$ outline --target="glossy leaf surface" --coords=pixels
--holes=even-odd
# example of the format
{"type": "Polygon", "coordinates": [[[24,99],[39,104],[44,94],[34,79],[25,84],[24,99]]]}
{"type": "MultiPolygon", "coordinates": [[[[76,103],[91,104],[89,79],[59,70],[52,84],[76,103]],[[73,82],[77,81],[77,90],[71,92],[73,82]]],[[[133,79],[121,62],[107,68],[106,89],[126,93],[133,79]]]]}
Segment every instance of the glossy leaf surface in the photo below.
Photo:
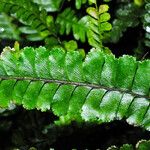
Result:
{"type": "Polygon", "coordinates": [[[127,122],[144,128],[150,130],[150,75],[150,60],[138,61],[133,57],[129,56],[123,56],[118,59],[111,55],[105,54],[99,50],[93,50],[89,52],[84,60],[78,51],[71,51],[67,52],[60,48],[55,48],[50,51],[45,49],[44,47],[35,48],[27,47],[19,52],[9,48],[5,48],[1,55],[0,64],[0,77],[1,81],[0,86],[0,107],[8,107],[10,103],[13,103],[21,105],[27,109],[34,109],[36,108],[45,111],[51,109],[56,116],[60,117],[60,122],[65,119],[65,122],[77,121],[98,122],[96,123],[110,122],[116,119],[126,118],[127,122]]]}

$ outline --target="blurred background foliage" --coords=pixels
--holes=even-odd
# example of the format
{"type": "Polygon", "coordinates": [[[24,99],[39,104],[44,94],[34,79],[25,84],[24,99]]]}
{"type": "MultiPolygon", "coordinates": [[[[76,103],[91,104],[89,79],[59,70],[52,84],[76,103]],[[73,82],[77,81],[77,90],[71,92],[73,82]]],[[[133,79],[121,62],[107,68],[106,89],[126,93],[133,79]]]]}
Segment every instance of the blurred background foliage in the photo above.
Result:
{"type": "Polygon", "coordinates": [[[1,49],[7,45],[13,45],[14,41],[18,40],[22,47],[27,45],[36,47],[40,45],[44,45],[50,49],[54,46],[59,45],[64,46],[64,43],[68,44],[71,48],[70,41],[74,40],[77,46],[76,50],[79,49],[84,49],[87,53],[91,47],[102,48],[108,50],[108,48],[117,56],[125,54],[135,55],[138,59],[142,59],[145,54],[147,58],[150,48],[150,1],[148,0],[99,0],[100,1],[92,0],[25,0],[20,1],[18,0],[1,0],[0,12],[0,39],[1,49]],[[104,13],[99,11],[104,10],[104,13]]]}

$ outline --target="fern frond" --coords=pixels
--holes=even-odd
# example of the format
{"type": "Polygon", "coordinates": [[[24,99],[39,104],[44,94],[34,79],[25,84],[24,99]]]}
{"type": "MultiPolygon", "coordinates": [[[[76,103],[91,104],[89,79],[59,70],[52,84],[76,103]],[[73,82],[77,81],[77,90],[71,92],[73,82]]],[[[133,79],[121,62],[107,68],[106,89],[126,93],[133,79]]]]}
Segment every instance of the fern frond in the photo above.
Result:
{"type": "Polygon", "coordinates": [[[109,5],[101,5],[99,11],[104,10],[104,12],[98,12],[95,8],[89,7],[87,11],[91,16],[85,16],[80,19],[76,16],[75,11],[70,8],[65,9],[61,14],[59,14],[56,20],[56,22],[60,27],[59,33],[63,35],[65,32],[67,35],[71,33],[72,30],[73,34],[73,35],[76,40],[81,40],[81,42],[85,42],[86,38],[87,37],[89,44],[94,47],[99,48],[101,47],[102,49],[102,43],[103,37],[105,32],[111,30],[111,24],[107,22],[110,18],[110,16],[108,12],[107,14],[108,6],[109,5]],[[99,18],[95,18],[91,15],[93,14],[93,9],[95,10],[94,15],[95,13],[98,17],[99,18]],[[92,8],[92,12],[91,10],[92,8]]]}
{"type": "Polygon", "coordinates": [[[135,145],[137,146],[133,148],[133,145],[129,144],[122,144],[124,145],[119,148],[115,147],[117,146],[112,146],[107,149],[108,150],[149,150],[150,144],[150,140],[141,140],[135,145]]]}
{"type": "Polygon", "coordinates": [[[89,30],[87,34],[88,34],[88,41],[90,45],[96,48],[102,48],[103,46],[103,44],[102,43],[105,36],[105,33],[111,30],[112,27],[110,23],[108,22],[110,18],[110,14],[108,13],[107,12],[109,8],[108,5],[104,4],[105,5],[101,5],[100,4],[99,9],[93,8],[94,7],[90,7],[87,9],[87,13],[91,16],[88,16],[88,21],[89,19],[88,24],[89,30]]]}
{"type": "Polygon", "coordinates": [[[98,123],[109,122],[118,119],[126,118],[127,122],[144,128],[150,131],[150,60],[141,61],[136,61],[134,57],[128,56],[123,56],[118,59],[113,56],[115,55],[107,55],[97,49],[89,52],[84,61],[78,51],[65,52],[63,49],[57,48],[50,51],[42,47],[35,49],[27,47],[20,51],[8,48],[5,48],[1,55],[0,64],[0,107],[8,107],[10,103],[20,104],[27,109],[32,109],[36,108],[44,111],[48,109],[52,110],[54,114],[60,117],[60,122],[81,121],[87,121],[91,122],[94,121],[98,123]]]}
{"type": "Polygon", "coordinates": [[[12,23],[13,19],[13,18],[4,13],[1,13],[0,16],[0,38],[9,39],[19,40],[20,39],[19,34],[20,34],[19,30],[18,30],[16,25],[12,23]]]}
{"type": "Polygon", "coordinates": [[[73,34],[73,35],[76,40],[80,40],[79,39],[83,42],[85,42],[86,38],[86,34],[89,30],[87,26],[88,18],[86,16],[80,19],[76,16],[75,11],[70,8],[66,8],[62,13],[57,16],[56,23],[60,26],[60,30],[59,31],[61,35],[62,33],[62,36],[65,32],[67,35],[71,33],[72,30],[73,34]]]}
{"type": "Polygon", "coordinates": [[[146,32],[145,38],[146,36],[145,45],[148,47],[150,47],[150,4],[148,1],[147,4],[145,6],[146,12],[144,16],[144,28],[146,32]]]}
{"type": "Polygon", "coordinates": [[[123,35],[125,31],[127,31],[128,28],[133,28],[139,25],[140,21],[140,17],[142,16],[142,11],[140,7],[135,5],[134,3],[131,3],[124,5],[119,8],[116,13],[116,20],[115,18],[112,24],[112,29],[110,33],[110,36],[108,41],[114,43],[118,42],[119,40],[123,35]]]}
{"type": "Polygon", "coordinates": [[[15,16],[23,23],[27,25],[29,25],[34,29],[38,31],[43,37],[47,37],[47,36],[52,34],[53,31],[49,29],[49,25],[47,23],[47,13],[43,10],[40,11],[38,5],[37,5],[29,0],[10,0],[1,0],[0,11],[1,12],[9,13],[14,15],[15,16]]]}

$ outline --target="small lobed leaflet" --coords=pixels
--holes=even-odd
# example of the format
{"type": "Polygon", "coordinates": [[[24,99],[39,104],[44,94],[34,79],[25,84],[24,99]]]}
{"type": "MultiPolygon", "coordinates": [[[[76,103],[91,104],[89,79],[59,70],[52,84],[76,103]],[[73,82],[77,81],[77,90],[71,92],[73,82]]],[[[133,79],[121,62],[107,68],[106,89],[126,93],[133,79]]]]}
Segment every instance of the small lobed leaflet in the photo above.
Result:
{"type": "Polygon", "coordinates": [[[60,119],[58,123],[67,123],[72,121],[83,122],[83,121],[101,123],[110,122],[116,119],[120,120],[125,118],[128,123],[136,126],[140,126],[150,131],[150,60],[138,61],[133,57],[126,55],[117,59],[113,54],[106,54],[99,50],[94,49],[89,52],[84,60],[78,51],[73,51],[67,52],[61,48],[54,48],[50,51],[43,47],[40,47],[35,49],[31,47],[26,47],[19,51],[6,47],[3,51],[0,58],[0,107],[8,107],[12,103],[18,105],[22,105],[26,109],[38,109],[42,111],[52,110],[54,114],[58,116],[60,119]]]}

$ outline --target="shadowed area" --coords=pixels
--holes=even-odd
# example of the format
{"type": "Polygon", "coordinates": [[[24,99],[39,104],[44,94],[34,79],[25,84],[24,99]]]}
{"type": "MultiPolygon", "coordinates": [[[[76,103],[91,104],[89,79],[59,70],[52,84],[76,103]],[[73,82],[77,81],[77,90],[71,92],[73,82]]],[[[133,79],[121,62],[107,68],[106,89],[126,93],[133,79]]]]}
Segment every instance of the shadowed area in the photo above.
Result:
{"type": "Polygon", "coordinates": [[[36,147],[38,150],[43,149],[41,150],[46,150],[50,148],[54,148],[57,150],[64,149],[69,150],[74,148],[81,149],[94,149],[98,148],[104,150],[112,145],[120,146],[126,143],[135,145],[139,140],[144,139],[150,139],[150,132],[146,131],[143,129],[129,125],[123,120],[121,121],[114,121],[110,123],[100,124],[102,125],[84,124],[77,124],[73,122],[72,124],[68,126],[58,127],[53,124],[53,121],[59,119],[50,112],[43,113],[36,110],[28,111],[18,107],[16,109],[9,111],[5,111],[0,117],[0,149],[7,150],[11,148],[19,148],[22,150],[28,150],[32,146],[36,147]]]}

